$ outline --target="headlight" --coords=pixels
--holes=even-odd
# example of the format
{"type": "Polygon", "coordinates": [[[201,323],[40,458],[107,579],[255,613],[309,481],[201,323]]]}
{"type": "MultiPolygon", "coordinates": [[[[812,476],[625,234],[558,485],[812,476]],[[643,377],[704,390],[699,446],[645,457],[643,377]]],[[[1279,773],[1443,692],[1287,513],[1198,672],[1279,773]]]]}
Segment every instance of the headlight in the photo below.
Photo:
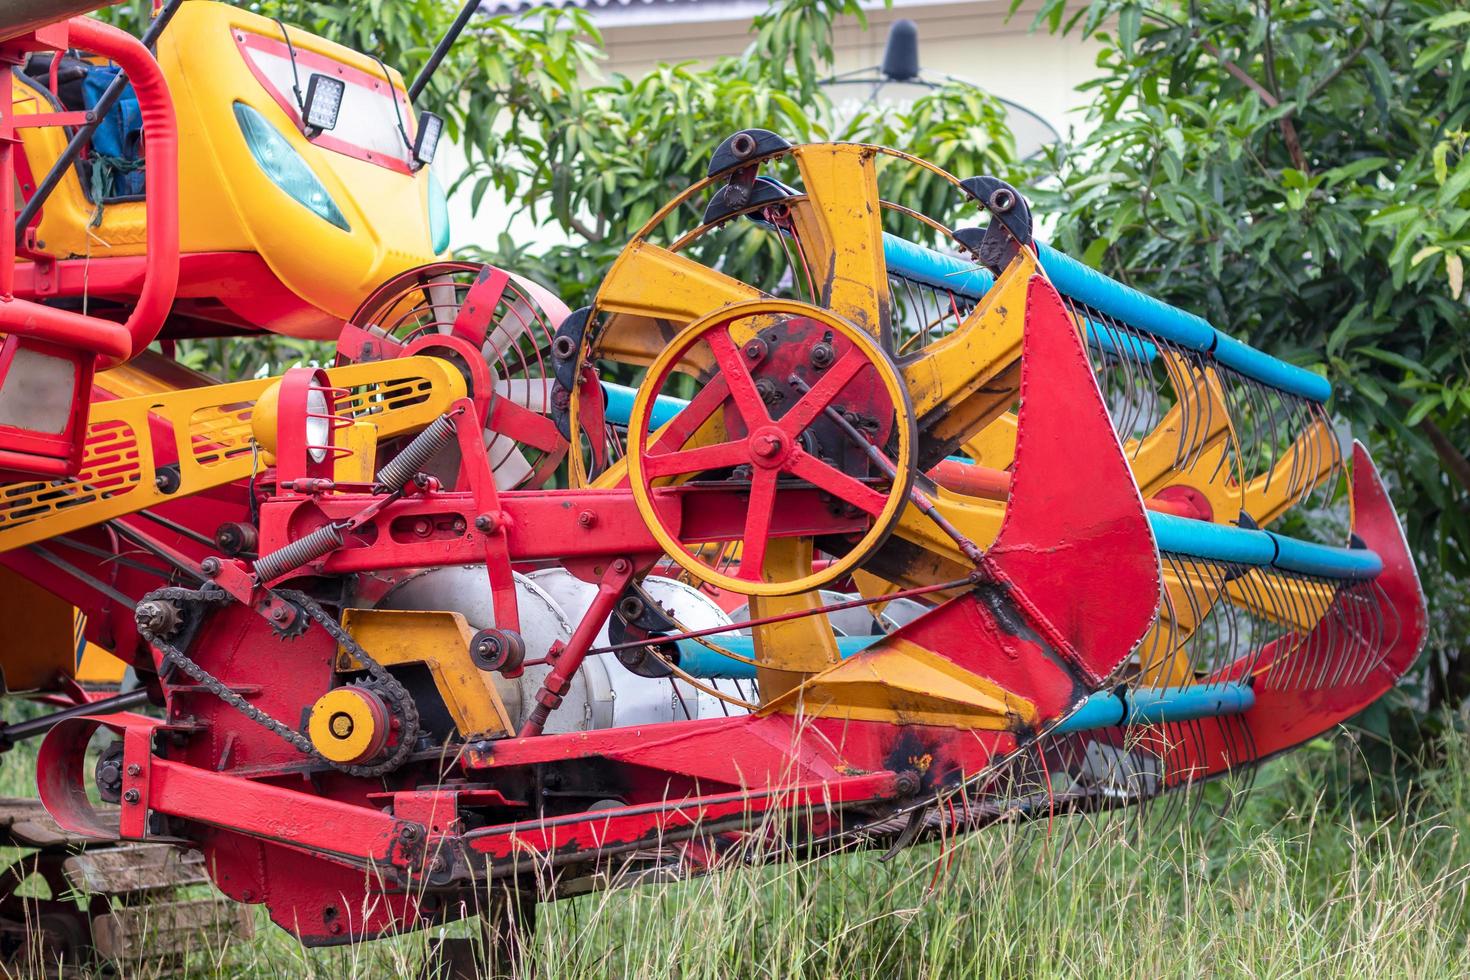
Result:
{"type": "Polygon", "coordinates": [[[279,131],[255,109],[241,102],[235,102],[233,108],[247,144],[257,164],[273,183],[317,215],[344,230],[350,230],[345,218],[307,163],[279,131]]]}
{"type": "Polygon", "coordinates": [[[322,462],[326,459],[328,448],[331,443],[331,430],[325,394],[318,388],[312,387],[307,390],[306,407],[306,440],[310,457],[316,462],[322,462]]]}
{"type": "Polygon", "coordinates": [[[450,243],[450,223],[446,193],[435,175],[431,171],[429,175],[428,202],[429,225],[432,250],[435,255],[443,254],[448,248],[450,243]]]}

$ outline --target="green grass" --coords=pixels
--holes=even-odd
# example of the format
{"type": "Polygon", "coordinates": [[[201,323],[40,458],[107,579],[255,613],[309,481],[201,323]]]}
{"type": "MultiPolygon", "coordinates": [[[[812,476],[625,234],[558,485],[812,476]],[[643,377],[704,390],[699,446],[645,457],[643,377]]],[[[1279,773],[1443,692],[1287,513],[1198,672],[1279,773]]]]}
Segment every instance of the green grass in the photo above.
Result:
{"type": "MultiPolygon", "coordinates": [[[[1366,819],[1323,799],[1323,775],[1335,753],[1321,744],[1267,766],[1260,789],[1222,818],[1204,813],[1227,799],[1222,787],[1210,787],[1193,818],[1142,826],[1135,818],[1058,819],[1054,825],[1002,826],[946,843],[920,846],[883,865],[871,853],[728,872],[682,884],[592,895],[543,907],[531,948],[539,977],[1129,977],[1248,976],[1444,977],[1470,975],[1470,746],[1457,739],[1413,793],[1413,812],[1366,819]]],[[[306,951],[262,917],[255,940],[197,952],[177,975],[193,977],[415,977],[431,933],[332,950],[306,951]]],[[[117,964],[123,976],[161,976],[157,964],[117,964]]],[[[469,935],[467,923],[445,929],[449,935],[469,935]]]]}

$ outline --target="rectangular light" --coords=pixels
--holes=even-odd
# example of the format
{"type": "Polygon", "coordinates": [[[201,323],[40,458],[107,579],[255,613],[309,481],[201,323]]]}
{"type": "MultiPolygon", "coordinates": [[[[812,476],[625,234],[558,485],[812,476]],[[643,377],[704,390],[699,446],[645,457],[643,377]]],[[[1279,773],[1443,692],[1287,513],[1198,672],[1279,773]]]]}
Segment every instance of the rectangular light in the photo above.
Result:
{"type": "Polygon", "coordinates": [[[303,107],[303,121],[308,136],[332,129],[336,126],[346,86],[343,80],[315,72],[310,77],[303,107]]]}
{"type": "Polygon", "coordinates": [[[433,161],[443,129],[444,121],[440,116],[428,111],[422,111],[418,118],[417,129],[413,149],[413,158],[417,169],[427,165],[433,161]]]}

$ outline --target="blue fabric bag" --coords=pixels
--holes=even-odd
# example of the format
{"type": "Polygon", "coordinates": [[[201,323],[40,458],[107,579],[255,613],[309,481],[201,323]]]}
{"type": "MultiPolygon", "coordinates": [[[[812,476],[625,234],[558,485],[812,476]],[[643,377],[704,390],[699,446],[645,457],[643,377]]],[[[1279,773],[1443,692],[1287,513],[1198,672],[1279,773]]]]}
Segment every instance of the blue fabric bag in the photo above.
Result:
{"type": "MultiPolygon", "coordinates": [[[[103,169],[104,195],[109,198],[143,195],[145,186],[143,165],[141,112],[132,85],[126,85],[122,95],[105,116],[93,135],[92,144],[93,167],[103,169]]],[[[92,110],[120,71],[116,65],[91,67],[83,81],[83,94],[85,107],[92,110]]],[[[94,178],[94,188],[99,180],[94,178]]]]}

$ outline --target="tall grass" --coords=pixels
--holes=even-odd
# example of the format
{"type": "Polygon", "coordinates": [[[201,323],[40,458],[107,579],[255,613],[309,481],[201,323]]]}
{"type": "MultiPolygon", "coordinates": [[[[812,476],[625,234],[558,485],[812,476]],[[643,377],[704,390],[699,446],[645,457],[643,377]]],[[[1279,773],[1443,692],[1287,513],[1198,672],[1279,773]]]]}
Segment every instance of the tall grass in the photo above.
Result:
{"type": "MultiPolygon", "coordinates": [[[[1191,817],[1166,823],[1121,815],[997,827],[947,842],[916,847],[883,864],[871,852],[725,872],[685,883],[595,894],[542,907],[523,975],[552,978],[657,977],[1041,977],[1326,976],[1429,977],[1470,975],[1470,745],[1454,737],[1406,809],[1372,818],[1323,797],[1321,773],[1329,752],[1301,752],[1269,765],[1263,789],[1219,818],[1206,813],[1226,798],[1214,787],[1191,817]]],[[[177,974],[192,977],[415,977],[430,942],[439,935],[469,936],[472,924],[331,950],[305,950],[263,919],[255,940],[198,951],[177,974]]],[[[141,961],[117,965],[125,976],[165,976],[162,965],[141,961]]]]}

